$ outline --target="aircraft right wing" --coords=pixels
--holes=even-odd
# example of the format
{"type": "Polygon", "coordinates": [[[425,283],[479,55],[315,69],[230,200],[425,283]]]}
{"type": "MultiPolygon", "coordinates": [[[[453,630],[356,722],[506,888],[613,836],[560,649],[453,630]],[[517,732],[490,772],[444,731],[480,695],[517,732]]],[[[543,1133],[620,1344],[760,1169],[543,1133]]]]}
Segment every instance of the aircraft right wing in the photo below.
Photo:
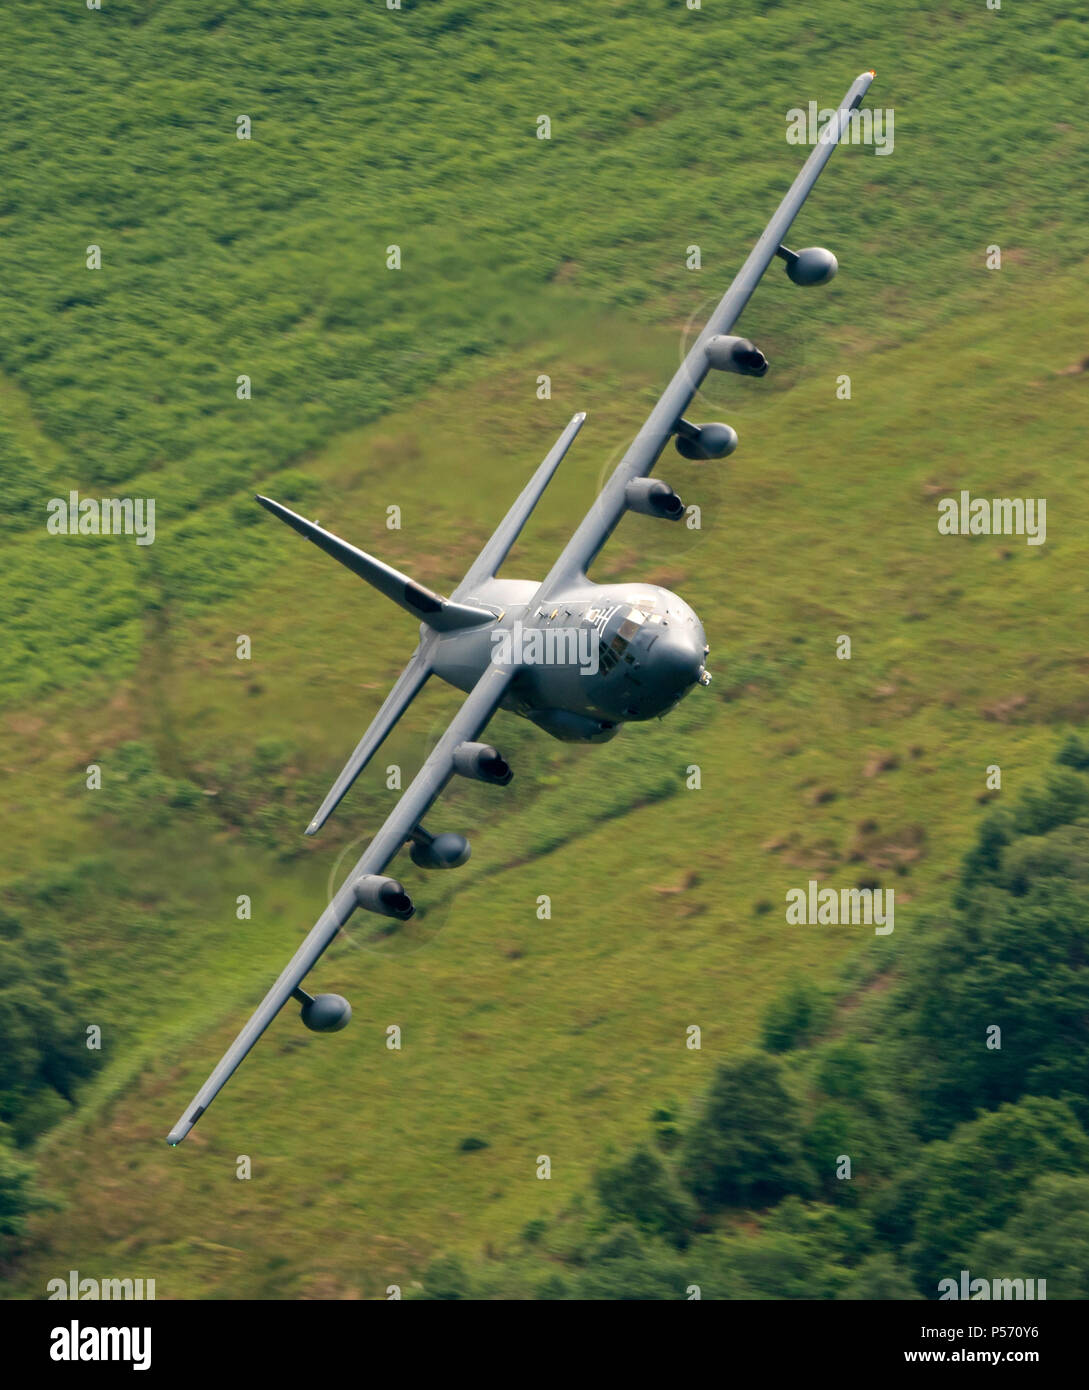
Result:
{"type": "Polygon", "coordinates": [[[166,1142],[177,1146],[187,1135],[284,1005],[300,988],[302,982],[358,905],[356,885],[362,877],[380,875],[410,837],[455,771],[456,756],[461,745],[472,742],[483,730],[500,704],[517,667],[492,663],[468,696],[417,775],[266,996],[169,1134],[166,1142]]]}

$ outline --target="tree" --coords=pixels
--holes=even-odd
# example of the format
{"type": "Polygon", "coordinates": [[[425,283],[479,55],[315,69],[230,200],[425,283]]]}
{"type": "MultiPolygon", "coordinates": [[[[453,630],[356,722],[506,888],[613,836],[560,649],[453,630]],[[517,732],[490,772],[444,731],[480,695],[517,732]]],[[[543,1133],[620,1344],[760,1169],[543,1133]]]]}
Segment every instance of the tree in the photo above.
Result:
{"type": "Polygon", "coordinates": [[[824,992],[809,979],[794,977],[766,1010],[761,1026],[761,1042],[766,1051],[777,1053],[809,1045],[827,1024],[831,1012],[828,999],[824,992]]]}
{"type": "MultiPolygon", "coordinates": [[[[55,938],[38,923],[29,931],[18,918],[0,910],[0,949],[3,953],[4,970],[0,984],[0,1036],[5,1040],[0,1052],[0,1120],[18,1121],[32,1102],[48,1092],[70,1101],[77,1081],[94,1065],[81,1031],[81,1020],[76,1016],[78,993],[70,979],[66,958],[55,938]]],[[[33,1136],[19,1134],[20,1142],[33,1136]]]]}
{"type": "Polygon", "coordinates": [[[1050,1174],[1041,1177],[1033,1184],[1020,1209],[1001,1230],[984,1232],[976,1241],[967,1265],[974,1277],[995,1278],[1047,1279],[1047,1297],[1082,1301],[1089,1297],[1089,1181],[1087,1177],[1050,1174]]]}
{"type": "Polygon", "coordinates": [[[687,1262],[682,1263],[677,1257],[664,1251],[660,1243],[644,1239],[630,1224],[616,1227],[590,1252],[584,1269],[578,1273],[576,1289],[578,1298],[586,1300],[619,1301],[684,1300],[688,1286],[694,1282],[687,1262]]]}
{"type": "Polygon", "coordinates": [[[1030,1097],[958,1127],[948,1140],[932,1142],[922,1150],[914,1183],[918,1201],[915,1222],[915,1238],[909,1251],[923,1293],[968,1265],[973,1246],[984,1232],[1003,1227],[1016,1211],[1027,1187],[1042,1174],[1084,1174],[1089,1172],[1089,1140],[1068,1105],[1049,1098],[1030,1097]]]}
{"type": "Polygon", "coordinates": [[[681,1177],[685,1185],[706,1209],[728,1204],[761,1206],[773,1202],[790,1193],[806,1193],[812,1188],[812,1177],[801,1159],[797,1106],[783,1084],[781,1063],[769,1055],[755,1051],[723,1065],[716,1074],[701,1112],[691,1127],[682,1146],[681,1177]]]}
{"type": "Polygon", "coordinates": [[[1004,842],[992,868],[976,880],[951,923],[929,922],[922,940],[907,961],[898,1012],[904,1039],[899,1058],[919,1106],[922,1133],[939,1137],[982,1107],[991,1108],[1027,1093],[1076,1096],[1079,1116],[1089,1122],[1089,963],[1089,825],[1062,824],[1042,834],[1014,837],[1004,842]]]}
{"type": "Polygon", "coordinates": [[[705,1279],[709,1296],[737,1298],[832,1299],[842,1296],[852,1277],[848,1265],[866,1246],[868,1237],[862,1220],[855,1214],[820,1203],[807,1203],[791,1195],[765,1216],[757,1230],[738,1230],[708,1248],[702,1243],[692,1251],[708,1269],[705,1279]]]}
{"type": "Polygon", "coordinates": [[[6,1126],[0,1124],[0,1257],[9,1258],[14,1252],[26,1226],[26,1218],[33,1211],[50,1204],[37,1187],[35,1165],[18,1153],[10,1141],[10,1132],[6,1126]]]}
{"type": "Polygon", "coordinates": [[[423,1279],[423,1292],[416,1296],[421,1300],[466,1300],[474,1297],[470,1278],[461,1260],[456,1255],[440,1255],[431,1262],[423,1279]]]}
{"type": "Polygon", "coordinates": [[[921,1296],[914,1288],[908,1275],[888,1252],[879,1252],[864,1259],[851,1273],[848,1281],[839,1297],[844,1300],[891,1300],[895,1301],[917,1299],[921,1296]]]}
{"type": "Polygon", "coordinates": [[[596,1174],[595,1185],[602,1204],[611,1215],[621,1220],[629,1220],[648,1233],[662,1235],[675,1245],[683,1247],[686,1243],[695,1215],[691,1205],[676,1190],[669,1174],[661,1161],[646,1149],[640,1147],[628,1159],[596,1174]]]}

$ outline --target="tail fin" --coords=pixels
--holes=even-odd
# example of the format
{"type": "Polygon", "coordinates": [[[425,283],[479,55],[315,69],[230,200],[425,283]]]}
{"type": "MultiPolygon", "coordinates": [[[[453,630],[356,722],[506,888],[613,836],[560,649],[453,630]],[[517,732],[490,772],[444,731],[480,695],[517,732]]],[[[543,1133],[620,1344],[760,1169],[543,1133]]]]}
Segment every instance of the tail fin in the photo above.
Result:
{"type": "Polygon", "coordinates": [[[579,412],[572,418],[467,573],[454,592],[454,598],[471,593],[474,587],[484,581],[493,578],[520,534],[528,518],[580,429],[586,418],[585,412],[579,412]]]}
{"type": "Polygon", "coordinates": [[[494,620],[494,613],[445,599],[412,580],[407,576],[360,550],[280,504],[258,494],[256,500],[270,512],[433,630],[443,632],[480,625],[494,620]]]}

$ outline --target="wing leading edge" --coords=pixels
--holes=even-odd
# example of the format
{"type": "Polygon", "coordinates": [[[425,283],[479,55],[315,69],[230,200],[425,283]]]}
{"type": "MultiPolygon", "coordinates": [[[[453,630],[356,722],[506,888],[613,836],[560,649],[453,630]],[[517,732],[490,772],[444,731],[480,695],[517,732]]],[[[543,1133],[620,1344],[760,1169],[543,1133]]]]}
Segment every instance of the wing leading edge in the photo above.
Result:
{"type": "Polygon", "coordinates": [[[649,474],[710,369],[707,344],[715,336],[729,334],[773,258],[784,249],[783,242],[793,222],[873,80],[874,71],[866,71],[854,81],[758,241],[636,437],[544,581],[540,592],[543,598],[584,575],[627,510],[627,484],[649,474]]]}
{"type": "Polygon", "coordinates": [[[472,741],[481,733],[499,705],[515,672],[513,667],[491,664],[473,689],[417,775],[266,996],[168,1135],[167,1142],[177,1146],[188,1134],[358,906],[353,888],[361,876],[381,874],[405,843],[454,773],[454,754],[461,744],[472,741]]]}

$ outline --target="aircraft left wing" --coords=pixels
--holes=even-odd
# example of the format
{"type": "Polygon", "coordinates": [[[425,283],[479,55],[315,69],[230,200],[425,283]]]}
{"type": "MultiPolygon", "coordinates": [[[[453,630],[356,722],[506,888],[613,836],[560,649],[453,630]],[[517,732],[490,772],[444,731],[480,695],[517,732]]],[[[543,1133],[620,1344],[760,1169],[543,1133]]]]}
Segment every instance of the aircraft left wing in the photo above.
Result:
{"type": "Polygon", "coordinates": [[[362,877],[380,875],[414,832],[455,771],[455,758],[460,746],[478,738],[496,710],[518,668],[490,663],[416,776],[267,995],[168,1135],[167,1142],[177,1146],[187,1135],[284,1005],[300,988],[302,982],[357,907],[356,885],[362,877]]]}
{"type": "MultiPolygon", "coordinates": [[[[679,445],[699,436],[700,430],[682,418],[712,367],[748,375],[763,375],[768,363],[748,340],[728,336],[774,257],[783,258],[790,279],[800,285],[825,283],[836,271],[836,259],[821,248],[810,248],[798,255],[784,245],[784,238],[876,76],[870,69],[855,79],[754,247],[646,421],[541,586],[539,600],[582,578],[626,512],[632,509],[677,519],[683,514],[683,505],[670,488],[660,482],[646,486],[642,481],[648,477],[670,437],[677,434],[679,445]]],[[[712,454],[685,453],[689,457],[718,457],[732,447],[731,443],[712,454]]]]}

